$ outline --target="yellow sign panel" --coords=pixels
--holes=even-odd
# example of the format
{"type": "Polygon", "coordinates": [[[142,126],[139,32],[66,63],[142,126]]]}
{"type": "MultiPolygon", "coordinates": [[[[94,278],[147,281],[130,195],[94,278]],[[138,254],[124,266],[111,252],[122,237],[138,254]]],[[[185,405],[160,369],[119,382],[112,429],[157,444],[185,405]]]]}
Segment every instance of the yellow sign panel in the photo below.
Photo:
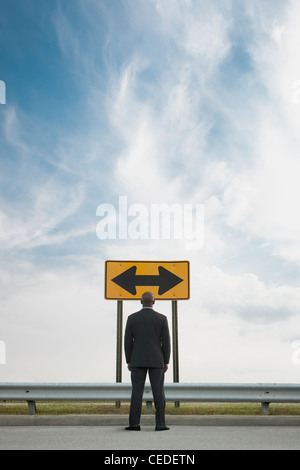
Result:
{"type": "Polygon", "coordinates": [[[115,300],[140,300],[142,295],[146,291],[151,291],[157,300],[178,300],[189,299],[190,295],[189,268],[189,261],[169,261],[165,262],[153,261],[105,261],[105,298],[115,300]]]}

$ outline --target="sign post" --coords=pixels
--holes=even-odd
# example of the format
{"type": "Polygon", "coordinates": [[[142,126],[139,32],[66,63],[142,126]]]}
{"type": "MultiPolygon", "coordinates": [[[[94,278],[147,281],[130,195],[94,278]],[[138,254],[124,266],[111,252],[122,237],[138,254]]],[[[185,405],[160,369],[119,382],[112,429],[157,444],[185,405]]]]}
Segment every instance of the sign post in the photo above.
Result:
{"type": "MultiPolygon", "coordinates": [[[[178,340],[178,311],[177,300],[173,301],[172,302],[172,334],[173,356],[173,382],[175,383],[179,383],[179,361],[178,340]]],[[[179,407],[180,405],[179,401],[175,401],[175,407],[179,407]]]]}
{"type": "MultiPolygon", "coordinates": [[[[123,301],[118,300],[117,303],[117,339],[116,344],[117,342],[116,353],[116,383],[121,383],[122,381],[122,346],[123,324],[123,301]]],[[[120,408],[120,401],[116,401],[116,407],[120,408]]]]}
{"type": "MultiPolygon", "coordinates": [[[[190,296],[189,261],[105,261],[105,299],[110,300],[117,300],[117,335],[116,358],[116,383],[122,383],[122,348],[123,326],[123,300],[140,300],[144,291],[149,290],[153,293],[156,300],[172,300],[172,335],[173,357],[173,383],[179,382],[179,364],[178,341],[178,300],[187,300],[190,296]]],[[[116,406],[120,407],[120,402],[116,402],[116,406]]],[[[175,402],[175,406],[179,406],[179,402],[175,402]]]]}

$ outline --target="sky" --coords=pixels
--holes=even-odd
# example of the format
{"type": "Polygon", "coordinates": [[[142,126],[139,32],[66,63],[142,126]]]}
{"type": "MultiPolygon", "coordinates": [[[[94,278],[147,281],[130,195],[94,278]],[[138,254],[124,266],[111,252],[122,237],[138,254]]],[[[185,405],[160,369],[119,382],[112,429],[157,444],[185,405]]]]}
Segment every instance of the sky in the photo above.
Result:
{"type": "MultiPolygon", "coordinates": [[[[300,5],[298,0],[248,0],[48,0],[0,0],[0,339],[1,345],[0,382],[115,382],[116,373],[116,341],[117,301],[104,299],[104,260],[188,260],[190,264],[190,299],[178,301],[179,363],[179,382],[273,382],[298,383],[300,374],[300,221],[299,217],[300,133],[300,5]],[[199,248],[188,249],[187,239],[176,237],[139,236],[141,208],[149,214],[155,204],[193,206],[194,223],[196,207],[204,208],[204,241],[199,248]],[[99,236],[99,221],[105,222],[108,236],[111,219],[98,208],[113,207],[118,215],[120,198],[128,204],[127,222],[135,224],[127,237],[99,236]]],[[[172,331],[171,301],[156,301],[156,309],[167,316],[172,331]]],[[[128,315],[140,309],[139,301],[124,301],[124,327],[128,315]]],[[[123,354],[123,382],[130,381],[123,354]]],[[[173,381],[172,359],[165,381],[173,381]]]]}

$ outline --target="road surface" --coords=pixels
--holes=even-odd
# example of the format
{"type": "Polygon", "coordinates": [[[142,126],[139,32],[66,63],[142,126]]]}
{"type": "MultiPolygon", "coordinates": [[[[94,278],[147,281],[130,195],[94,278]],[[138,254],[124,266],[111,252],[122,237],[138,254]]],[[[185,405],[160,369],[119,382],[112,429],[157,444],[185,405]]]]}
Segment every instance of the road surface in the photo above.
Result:
{"type": "Polygon", "coordinates": [[[183,426],[172,426],[169,431],[155,432],[153,426],[144,426],[140,432],[127,432],[120,426],[0,426],[0,450],[116,450],[212,450],[216,449],[225,450],[257,450],[270,450],[277,449],[300,450],[300,426],[183,426]]]}

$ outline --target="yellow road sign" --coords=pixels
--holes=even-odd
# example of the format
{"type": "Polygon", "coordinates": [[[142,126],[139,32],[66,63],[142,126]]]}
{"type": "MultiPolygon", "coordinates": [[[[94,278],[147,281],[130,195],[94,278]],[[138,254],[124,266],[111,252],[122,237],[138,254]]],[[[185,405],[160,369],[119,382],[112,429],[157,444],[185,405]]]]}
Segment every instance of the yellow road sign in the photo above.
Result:
{"type": "Polygon", "coordinates": [[[105,261],[105,298],[115,300],[140,300],[142,295],[146,291],[151,291],[157,300],[178,300],[189,299],[190,295],[189,268],[189,261],[105,261]]]}

